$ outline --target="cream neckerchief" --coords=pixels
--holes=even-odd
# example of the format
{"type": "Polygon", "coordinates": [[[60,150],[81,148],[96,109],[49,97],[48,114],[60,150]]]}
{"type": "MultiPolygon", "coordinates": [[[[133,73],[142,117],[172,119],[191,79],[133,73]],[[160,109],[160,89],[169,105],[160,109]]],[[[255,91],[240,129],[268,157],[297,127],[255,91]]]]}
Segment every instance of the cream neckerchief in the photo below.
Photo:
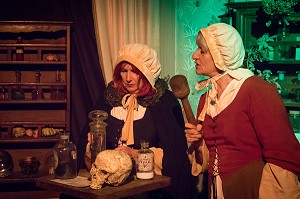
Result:
{"type": "Polygon", "coordinates": [[[206,113],[213,117],[217,115],[229,105],[233,100],[237,94],[244,81],[249,77],[253,76],[253,75],[252,71],[242,70],[243,74],[243,77],[239,77],[239,78],[235,77],[236,74],[227,72],[227,71],[222,74],[213,77],[207,80],[206,87],[207,93],[204,106],[198,118],[198,120],[203,121],[206,113]],[[217,92],[217,81],[221,78],[227,74],[228,74],[234,78],[225,89],[221,97],[220,95],[218,99],[217,92]],[[212,84],[212,88],[208,91],[208,88],[209,84],[212,84]]]}
{"type": "Polygon", "coordinates": [[[213,103],[213,104],[217,103],[217,86],[216,81],[223,77],[223,76],[227,74],[228,73],[225,73],[214,76],[206,81],[206,86],[205,84],[206,90],[207,92],[205,101],[204,106],[197,120],[204,121],[204,118],[207,111],[208,103],[213,103]],[[211,83],[212,87],[210,90],[208,90],[208,87],[211,83]]]}
{"type": "Polygon", "coordinates": [[[126,118],[125,123],[122,129],[122,135],[121,140],[126,142],[127,145],[131,145],[134,144],[133,124],[134,114],[134,110],[137,110],[139,105],[138,105],[136,97],[136,94],[128,94],[124,96],[122,100],[122,104],[123,108],[128,110],[126,118]]]}

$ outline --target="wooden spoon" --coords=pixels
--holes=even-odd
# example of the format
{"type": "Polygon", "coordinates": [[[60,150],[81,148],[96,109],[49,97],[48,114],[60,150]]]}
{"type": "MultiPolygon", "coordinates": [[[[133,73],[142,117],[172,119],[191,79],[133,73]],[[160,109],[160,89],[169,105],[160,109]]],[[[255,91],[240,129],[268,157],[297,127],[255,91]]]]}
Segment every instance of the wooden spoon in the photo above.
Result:
{"type": "Polygon", "coordinates": [[[181,75],[176,75],[171,78],[169,83],[174,94],[176,98],[180,99],[182,103],[185,113],[186,117],[188,122],[195,125],[197,124],[197,122],[194,115],[189,102],[188,100],[188,96],[190,92],[189,86],[187,80],[185,76],[181,75]]]}

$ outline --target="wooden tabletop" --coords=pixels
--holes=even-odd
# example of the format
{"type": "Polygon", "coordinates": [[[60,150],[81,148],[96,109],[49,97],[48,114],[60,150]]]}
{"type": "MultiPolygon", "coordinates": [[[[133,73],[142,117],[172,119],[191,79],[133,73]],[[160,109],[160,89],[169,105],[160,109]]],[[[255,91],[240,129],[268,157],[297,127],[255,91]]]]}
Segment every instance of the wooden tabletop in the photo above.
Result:
{"type": "Polygon", "coordinates": [[[94,190],[89,187],[76,187],[52,181],[54,178],[53,174],[48,176],[40,177],[36,179],[36,186],[48,190],[55,191],[74,196],[87,199],[101,199],[108,198],[113,199],[126,197],[135,195],[140,194],[145,192],[162,188],[169,186],[171,183],[171,178],[166,176],[162,176],[156,175],[154,179],[150,180],[139,180],[132,177],[129,181],[124,184],[116,187],[109,186],[105,186],[98,190],[94,190]]]}

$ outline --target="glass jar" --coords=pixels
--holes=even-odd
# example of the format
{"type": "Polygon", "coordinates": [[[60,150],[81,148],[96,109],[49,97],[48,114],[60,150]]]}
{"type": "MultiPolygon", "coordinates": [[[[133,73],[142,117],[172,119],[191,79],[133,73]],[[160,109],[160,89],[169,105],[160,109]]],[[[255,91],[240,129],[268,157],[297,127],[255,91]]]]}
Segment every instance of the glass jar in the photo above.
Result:
{"type": "Polygon", "coordinates": [[[65,99],[65,88],[63,84],[64,82],[61,77],[61,74],[59,70],[58,71],[57,69],[56,74],[54,81],[55,85],[51,86],[50,91],[50,99],[53,100],[61,100],[65,99]]]}
{"type": "Polygon", "coordinates": [[[278,81],[284,81],[285,79],[285,75],[286,71],[277,71],[278,75],[278,81]]]}
{"type": "MultiPolygon", "coordinates": [[[[32,95],[32,99],[35,100],[39,100],[44,99],[44,95],[42,90],[40,86],[38,85],[37,84],[34,90],[33,88],[32,95]]],[[[36,72],[35,76],[36,80],[35,83],[40,83],[40,80],[41,74],[39,70],[37,71],[36,72]]]]}
{"type": "Polygon", "coordinates": [[[15,89],[14,87],[12,90],[12,99],[17,100],[21,100],[25,99],[25,95],[24,91],[21,87],[21,75],[22,75],[20,71],[16,71],[15,73],[16,77],[16,81],[17,85],[15,89]]]}
{"type": "Polygon", "coordinates": [[[94,162],[98,153],[102,151],[106,150],[106,129],[107,123],[104,122],[105,119],[107,119],[108,115],[105,111],[99,110],[93,110],[95,111],[91,111],[88,116],[92,121],[89,125],[90,126],[91,144],[90,143],[91,159],[91,163],[95,163],[94,162]]]}
{"type": "Polygon", "coordinates": [[[4,87],[2,87],[1,90],[0,100],[8,100],[8,90],[4,87]]]}
{"type": "MultiPolygon", "coordinates": [[[[24,47],[20,46],[17,46],[16,49],[16,61],[24,61],[24,47]]],[[[17,44],[23,44],[22,38],[21,37],[17,37],[16,45],[17,44]]]]}
{"type": "Polygon", "coordinates": [[[69,132],[60,132],[60,141],[55,145],[53,149],[54,155],[54,177],[60,179],[67,179],[76,178],[77,176],[77,150],[76,145],[69,141],[69,136],[70,136],[69,132]]]}
{"type": "Polygon", "coordinates": [[[147,141],[143,141],[143,139],[140,143],[141,145],[141,149],[138,151],[136,165],[136,175],[137,179],[153,179],[154,177],[154,155],[153,151],[149,149],[149,142],[147,141]]]}

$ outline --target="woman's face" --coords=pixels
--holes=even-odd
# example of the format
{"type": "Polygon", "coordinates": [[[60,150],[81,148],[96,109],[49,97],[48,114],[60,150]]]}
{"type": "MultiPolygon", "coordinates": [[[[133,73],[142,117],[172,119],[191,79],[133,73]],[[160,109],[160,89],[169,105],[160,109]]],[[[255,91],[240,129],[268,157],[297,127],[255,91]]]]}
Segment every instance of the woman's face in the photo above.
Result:
{"type": "Polygon", "coordinates": [[[216,67],[211,54],[204,38],[201,32],[199,32],[197,37],[196,40],[196,41],[198,48],[193,54],[192,57],[192,59],[194,59],[196,66],[195,64],[196,70],[196,74],[200,75],[201,74],[207,76],[212,77],[219,74],[219,73],[216,67]]]}
{"type": "Polygon", "coordinates": [[[132,64],[125,62],[122,67],[121,73],[120,74],[122,79],[122,83],[124,87],[128,92],[133,94],[133,93],[137,94],[139,92],[140,88],[142,88],[144,84],[142,80],[141,81],[141,77],[138,73],[138,69],[133,66],[132,64]]]}

